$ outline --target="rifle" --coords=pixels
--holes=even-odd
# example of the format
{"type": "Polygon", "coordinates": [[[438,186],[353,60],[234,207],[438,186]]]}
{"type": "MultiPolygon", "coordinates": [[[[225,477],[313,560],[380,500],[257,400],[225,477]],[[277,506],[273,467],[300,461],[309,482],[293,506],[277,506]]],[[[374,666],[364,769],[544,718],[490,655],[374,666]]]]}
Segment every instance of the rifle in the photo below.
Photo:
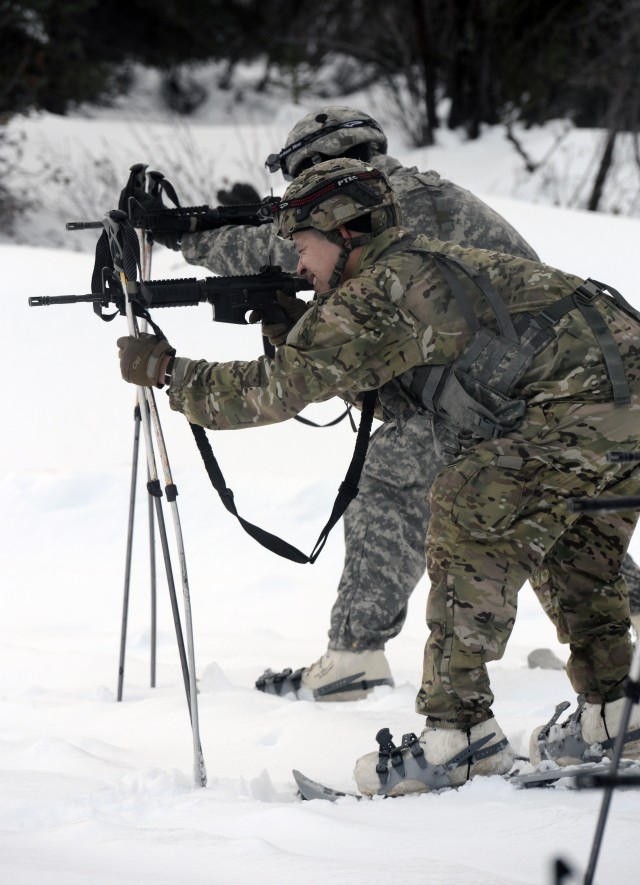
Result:
{"type": "MultiPolygon", "coordinates": [[[[192,232],[216,229],[228,225],[242,225],[257,226],[272,222],[274,215],[264,208],[266,200],[271,202],[273,198],[269,197],[259,203],[233,206],[220,206],[212,208],[206,205],[191,207],[183,207],[159,209],[155,211],[147,211],[134,197],[128,200],[128,215],[130,224],[135,228],[156,232],[192,232]]],[[[70,231],[89,229],[102,229],[103,221],[90,221],[88,222],[67,222],[66,229],[70,231]]]]}
{"type": "MultiPolygon", "coordinates": [[[[191,207],[182,207],[173,186],[162,173],[155,171],[147,172],[146,164],[133,164],[129,180],[120,197],[118,209],[125,212],[132,227],[151,233],[189,233],[220,228],[229,225],[240,225],[257,226],[272,222],[273,215],[266,206],[273,198],[265,197],[261,202],[211,208],[206,205],[191,207]],[[177,208],[165,208],[162,199],[164,194],[177,208]],[[144,206],[140,199],[145,199],[144,206]]],[[[66,230],[102,229],[103,221],[67,222],[66,230]]]]}
{"type": "MultiPolygon", "coordinates": [[[[212,306],[213,321],[247,325],[246,313],[250,311],[259,311],[262,321],[266,323],[286,322],[286,316],[277,301],[279,291],[292,297],[299,291],[313,289],[306,281],[283,271],[279,266],[263,266],[258,274],[250,275],[210,277],[200,280],[193,278],[137,282],[129,281],[128,294],[133,310],[137,315],[142,316],[151,308],[194,306],[206,302],[212,306]]],[[[126,311],[125,297],[121,289],[109,275],[103,275],[103,292],[82,295],[44,296],[29,297],[28,302],[31,307],[84,302],[93,303],[94,310],[103,320],[109,320],[118,314],[125,315],[126,311]],[[118,312],[108,315],[103,314],[103,309],[115,304],[118,312]]]]}

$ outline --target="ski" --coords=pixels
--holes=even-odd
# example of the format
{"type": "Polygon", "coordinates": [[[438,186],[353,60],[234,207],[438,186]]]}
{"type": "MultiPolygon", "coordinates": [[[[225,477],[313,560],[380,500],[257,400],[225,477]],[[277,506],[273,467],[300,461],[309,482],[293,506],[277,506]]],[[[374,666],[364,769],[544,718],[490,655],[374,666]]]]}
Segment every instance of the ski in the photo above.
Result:
{"type": "MultiPolygon", "coordinates": [[[[516,787],[528,788],[543,787],[551,787],[557,784],[559,780],[568,779],[574,781],[573,786],[577,788],[585,788],[602,785],[612,773],[611,763],[609,760],[596,763],[585,763],[561,766],[545,769],[538,768],[532,772],[522,773],[517,771],[503,776],[507,781],[516,787]]],[[[635,780],[635,776],[640,774],[640,763],[636,760],[623,760],[619,762],[617,769],[616,782],[626,781],[631,785],[635,780]]],[[[548,765],[554,763],[541,763],[541,765],[548,765]]]]}
{"type": "MultiPolygon", "coordinates": [[[[640,786],[640,761],[623,759],[619,763],[616,776],[611,778],[611,766],[610,762],[576,764],[523,773],[517,771],[501,776],[515,787],[524,789],[548,787],[552,788],[559,785],[559,781],[566,779],[573,781],[572,786],[576,788],[588,788],[606,786],[609,778],[612,786],[640,786]]],[[[298,788],[299,794],[304,801],[317,799],[334,802],[341,798],[348,797],[360,800],[370,797],[354,792],[339,790],[313,780],[297,770],[293,770],[293,776],[298,788]]]]}
{"type": "Polygon", "coordinates": [[[293,770],[293,776],[296,782],[300,796],[304,800],[320,799],[335,802],[337,799],[349,796],[358,800],[369,798],[358,793],[341,791],[327,786],[311,779],[297,770],[293,770]]]}

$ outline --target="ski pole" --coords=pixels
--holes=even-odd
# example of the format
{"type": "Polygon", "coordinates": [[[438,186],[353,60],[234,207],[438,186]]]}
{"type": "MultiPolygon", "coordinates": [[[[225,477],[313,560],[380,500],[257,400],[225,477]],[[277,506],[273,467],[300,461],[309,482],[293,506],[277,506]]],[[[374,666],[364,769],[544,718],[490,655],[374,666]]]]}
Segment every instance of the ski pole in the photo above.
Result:
{"type": "MultiPolygon", "coordinates": [[[[152,496],[148,495],[148,520],[150,583],[150,686],[155,688],[156,682],[157,619],[157,591],[155,549],[154,510],[152,496]]],[[[153,182],[152,187],[147,187],[147,180],[144,175],[148,167],[144,164],[137,164],[129,168],[131,173],[125,193],[128,198],[135,187],[148,190],[152,196],[158,196],[159,187],[155,180],[157,173],[148,172],[148,180],[153,182]]],[[[145,281],[152,278],[152,264],[153,242],[146,234],[145,230],[141,229],[137,231],[141,254],[141,279],[145,281]]],[[[147,324],[143,320],[140,331],[146,331],[147,324]]],[[[147,482],[151,481],[147,469],[147,482]]],[[[131,218],[131,210],[127,213],[131,218]]],[[[182,640],[182,630],[179,636],[182,640]]]]}
{"type": "Polygon", "coordinates": [[[140,411],[137,402],[134,411],[134,437],[131,476],[128,521],[123,601],[118,673],[117,702],[122,702],[123,692],[124,672],[130,589],[133,537],[138,461],[140,426],[140,411]]]}
{"type": "Polygon", "coordinates": [[[632,705],[640,703],[640,642],[636,642],[625,690],[626,697],[619,726],[619,731],[614,744],[610,777],[613,782],[605,786],[604,793],[588,866],[584,879],[584,885],[592,885],[609,809],[611,802],[617,774],[632,711],[632,705]]]}
{"type": "MultiPolygon", "coordinates": [[[[150,628],[150,685],[152,688],[156,686],[156,663],[157,641],[157,593],[155,547],[154,516],[154,508],[152,496],[148,494],[148,517],[149,539],[150,573],[150,599],[151,605],[150,628]]],[[[147,472],[148,482],[149,477],[147,472]]]]}
{"type": "MultiPolygon", "coordinates": [[[[157,485],[156,492],[158,499],[162,493],[157,478],[150,423],[153,427],[158,451],[164,475],[166,495],[172,512],[182,583],[188,660],[187,664],[188,690],[194,754],[194,773],[196,785],[206,786],[206,770],[200,742],[192,619],[184,545],[177,503],[177,489],[172,478],[167,451],[153,392],[150,388],[139,387],[138,392],[141,416],[147,451],[149,471],[157,485]]],[[[128,294],[128,282],[135,280],[138,267],[139,243],[134,230],[127,222],[125,212],[113,211],[105,216],[104,225],[115,270],[119,276],[125,303],[129,334],[135,337],[140,336],[128,294]]],[[[160,521],[162,512],[161,507],[155,506],[160,521]]]]}
{"type": "MultiPolygon", "coordinates": [[[[126,556],[118,678],[117,700],[122,701],[123,689],[130,586],[135,498],[140,426],[140,410],[137,394],[134,414],[134,445],[126,556]]],[[[150,582],[150,686],[155,688],[156,682],[157,626],[157,594],[154,513],[153,495],[148,495],[148,527],[150,582]]],[[[119,209],[127,212],[129,218],[133,215],[129,200],[140,191],[145,191],[160,200],[163,190],[164,174],[157,172],[146,173],[147,165],[139,163],[131,166],[129,179],[120,196],[119,209]],[[147,187],[147,178],[151,185],[147,187]]],[[[141,280],[151,280],[151,270],[153,243],[142,228],[137,231],[141,257],[141,280]]],[[[178,642],[183,664],[183,674],[187,673],[184,650],[184,644],[178,613],[177,620],[178,642]]],[[[150,488],[151,478],[147,467],[147,488],[150,488]]],[[[146,331],[147,324],[144,319],[141,324],[141,331],[146,331]]],[[[186,680],[187,698],[190,690],[187,676],[186,680]]],[[[171,591],[171,600],[175,599],[175,591],[171,591]]],[[[177,200],[171,188],[171,198],[177,200]]]]}
{"type": "MultiPolygon", "coordinates": [[[[134,439],[128,524],[121,634],[119,657],[117,699],[121,702],[123,695],[124,674],[130,588],[137,477],[140,427],[140,406],[136,392],[134,414],[134,439]]],[[[155,551],[154,509],[152,497],[149,493],[147,510],[149,530],[150,584],[151,608],[150,645],[150,687],[156,687],[156,663],[157,597],[155,551]]],[[[135,164],[130,169],[129,179],[120,197],[119,208],[123,210],[127,209],[130,198],[137,189],[145,190],[145,172],[147,165],[135,164]]],[[[140,246],[142,257],[141,275],[143,279],[150,277],[152,243],[147,240],[143,233],[140,237],[140,246]]],[[[147,489],[151,481],[147,466],[147,489]]]]}

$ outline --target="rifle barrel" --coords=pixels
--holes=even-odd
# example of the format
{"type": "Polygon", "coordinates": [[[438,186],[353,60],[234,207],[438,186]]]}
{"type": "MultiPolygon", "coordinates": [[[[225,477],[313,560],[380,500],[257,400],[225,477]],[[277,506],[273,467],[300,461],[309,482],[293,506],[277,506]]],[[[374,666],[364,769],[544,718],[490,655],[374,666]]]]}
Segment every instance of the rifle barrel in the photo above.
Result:
{"type": "Polygon", "coordinates": [[[65,224],[66,230],[70,231],[90,229],[97,229],[103,227],[103,222],[99,221],[93,221],[89,222],[69,222],[65,224]]]}
{"type": "Polygon", "coordinates": [[[101,302],[107,297],[103,294],[86,294],[84,295],[43,296],[29,297],[28,302],[30,306],[48,306],[54,304],[65,304],[83,302],[101,302]]]}
{"type": "MultiPolygon", "coordinates": [[[[152,211],[145,211],[130,215],[129,220],[134,227],[153,232],[190,232],[214,229],[231,225],[258,226],[272,221],[272,216],[260,213],[263,203],[208,208],[208,206],[169,208],[152,211]]],[[[65,224],[66,230],[71,231],[103,228],[103,221],[72,221],[65,224]]]]}

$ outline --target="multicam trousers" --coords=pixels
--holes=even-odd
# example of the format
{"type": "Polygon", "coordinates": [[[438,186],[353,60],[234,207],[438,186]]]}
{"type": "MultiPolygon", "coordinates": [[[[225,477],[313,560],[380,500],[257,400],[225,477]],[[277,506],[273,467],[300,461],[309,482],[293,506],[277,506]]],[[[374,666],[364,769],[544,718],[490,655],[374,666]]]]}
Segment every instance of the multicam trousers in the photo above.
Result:
{"type": "Polygon", "coordinates": [[[573,498],[640,494],[640,463],[609,464],[605,454],[610,450],[636,451],[640,449],[640,405],[633,406],[575,403],[546,409],[537,428],[535,411],[517,435],[473,446],[464,456],[441,472],[432,487],[430,502],[432,514],[427,537],[427,558],[431,585],[426,618],[431,633],[425,649],[423,680],[415,708],[433,725],[465,729],[489,717],[493,699],[486,664],[502,657],[515,620],[518,590],[529,577],[561,640],[571,645],[567,673],[576,692],[582,692],[593,704],[621,697],[631,657],[628,594],[619,570],[638,517],[638,512],[573,511],[568,503],[573,498]]]}

